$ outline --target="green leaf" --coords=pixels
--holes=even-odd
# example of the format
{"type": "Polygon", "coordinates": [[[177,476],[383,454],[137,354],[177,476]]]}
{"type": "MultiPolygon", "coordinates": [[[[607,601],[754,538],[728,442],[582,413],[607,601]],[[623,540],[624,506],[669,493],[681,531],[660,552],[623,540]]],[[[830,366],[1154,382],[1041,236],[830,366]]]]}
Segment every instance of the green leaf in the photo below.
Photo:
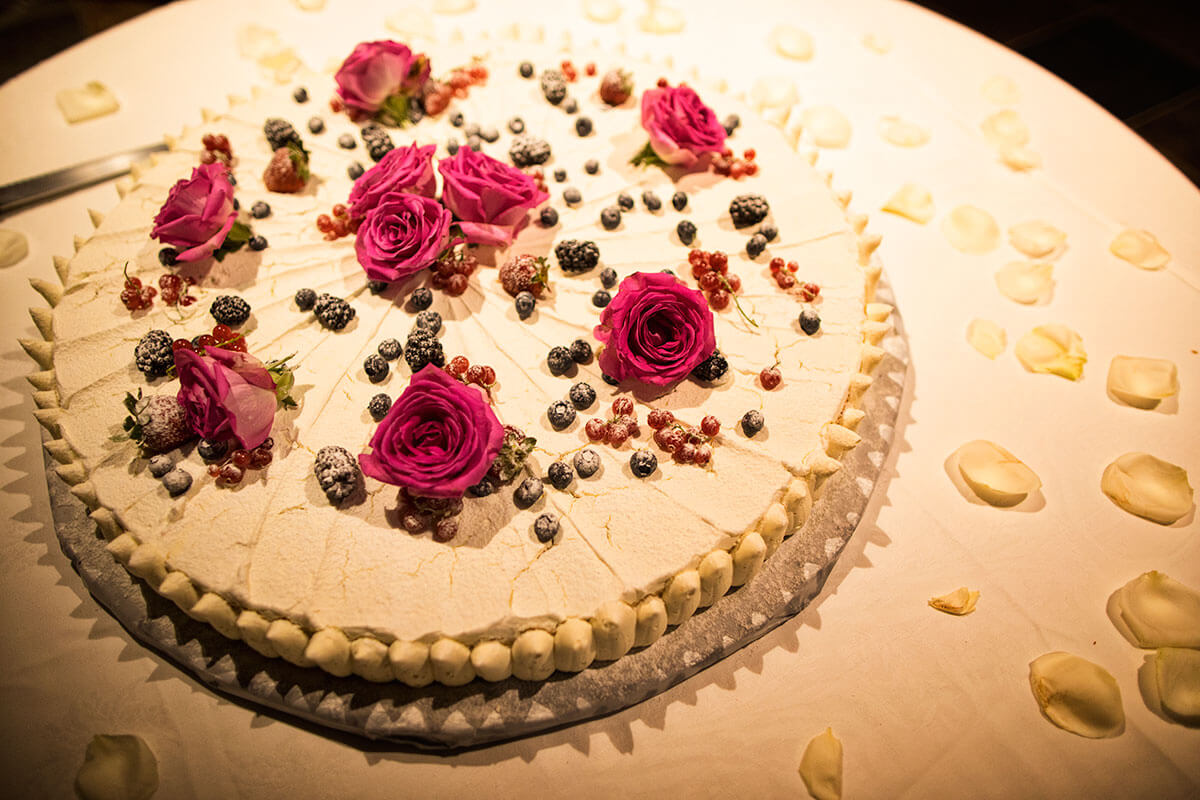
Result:
{"type": "Polygon", "coordinates": [[[410,122],[409,115],[409,95],[402,93],[398,93],[388,97],[383,103],[376,115],[383,123],[405,128],[410,122]]]}
{"type": "Polygon", "coordinates": [[[652,149],[651,142],[647,141],[646,145],[631,159],[629,163],[635,166],[654,166],[665,167],[669,165],[652,149]]]}
{"type": "MultiPolygon", "coordinates": [[[[309,168],[310,153],[297,142],[292,140],[287,142],[288,155],[296,171],[299,178],[303,181],[307,182],[311,175],[309,168]]],[[[249,237],[249,229],[247,229],[247,240],[249,237]]]]}
{"type": "Polygon", "coordinates": [[[246,225],[239,221],[235,221],[227,235],[225,241],[226,243],[235,242],[244,242],[248,241],[252,234],[251,229],[246,225]]]}

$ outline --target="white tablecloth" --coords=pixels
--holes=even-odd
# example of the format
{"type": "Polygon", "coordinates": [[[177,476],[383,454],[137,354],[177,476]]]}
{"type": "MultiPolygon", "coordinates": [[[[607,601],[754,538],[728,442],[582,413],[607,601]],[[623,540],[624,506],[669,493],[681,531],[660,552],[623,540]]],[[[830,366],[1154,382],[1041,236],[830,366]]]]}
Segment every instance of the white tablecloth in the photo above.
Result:
{"type": "MultiPolygon", "coordinates": [[[[439,37],[456,27],[494,32],[515,21],[660,56],[747,89],[758,76],[777,75],[796,81],[804,105],[830,103],[847,114],[855,129],[849,149],[821,153],[839,188],[854,189],[853,209],[870,214],[909,334],[914,366],[884,492],[880,490],[821,597],[801,615],[747,648],[672,690],[615,716],[528,739],[452,756],[413,754],[295,726],[217,696],[134,642],[89,596],[54,539],[26,373],[31,368],[14,339],[37,336],[25,308],[41,303],[26,279],[52,279],[51,255],[72,253],[72,236],[90,231],[85,208],[107,209],[118,201],[112,185],[101,185],[0,221],[30,238],[30,257],[0,273],[0,516],[6,533],[0,541],[0,754],[7,782],[20,796],[64,797],[93,733],[139,733],[158,755],[163,798],[563,796],[805,796],[796,768],[804,742],[830,725],[844,743],[846,797],[1180,797],[1200,795],[1200,730],[1169,722],[1148,707],[1138,686],[1149,656],[1121,638],[1104,613],[1109,594],[1151,568],[1200,588],[1200,526],[1194,514],[1167,528],[1127,515],[1100,493],[1099,474],[1119,453],[1141,449],[1183,466],[1200,479],[1200,194],[1177,170],[1115,119],[1051,75],[989,41],[912,5],[874,0],[838,3],[749,0],[735,4],[687,3],[684,34],[654,37],[636,28],[644,6],[628,1],[616,25],[589,22],[576,1],[523,0],[435,18],[439,37]],[[1019,307],[996,292],[992,273],[1019,255],[1006,244],[984,257],[953,251],[937,228],[942,214],[963,202],[987,209],[1003,227],[1040,217],[1069,233],[1069,250],[1056,262],[1054,298],[1047,306],[1019,307]],[[1042,719],[1028,686],[1028,662],[1054,649],[1076,653],[1109,669],[1121,688],[1128,723],[1121,737],[1096,742],[1070,735],[1042,719]],[[1043,478],[1043,501],[1001,511],[964,498],[946,475],[945,459],[960,443],[991,438],[1017,454],[1043,478]],[[1012,78],[1044,168],[1018,175],[997,162],[977,126],[995,107],[979,93],[984,80],[996,74],[1012,78]],[[1170,358],[1178,367],[1183,392],[1160,411],[1138,411],[1107,398],[1104,383],[1108,361],[1117,353],[1170,358]],[[1011,342],[1035,324],[1062,322],[1080,331],[1091,360],[1080,383],[1026,372],[1012,356],[1011,342]],[[1142,272],[1108,254],[1108,243],[1124,225],[1152,230],[1174,256],[1166,271],[1142,272]],[[926,227],[877,211],[891,193],[908,180],[931,188],[939,216],[926,227]],[[993,363],[967,347],[963,330],[972,317],[993,318],[1007,329],[1011,348],[993,363]],[[816,54],[809,63],[787,62],[766,45],[776,23],[793,23],[812,34],[816,54]],[[913,151],[885,143],[875,128],[890,113],[929,127],[931,143],[913,151]],[[979,609],[964,619],[938,614],[925,601],[964,584],[982,591],[979,609]],[[880,55],[861,43],[870,31],[891,38],[892,50],[880,55]]],[[[158,139],[266,77],[236,49],[236,32],[249,22],[272,28],[316,69],[345,56],[357,41],[388,36],[383,20],[405,3],[331,2],[317,14],[272,2],[179,2],[87,41],[0,86],[0,183],[158,139]],[[121,100],[119,114],[66,126],[53,102],[55,91],[90,80],[107,83],[121,100]]]]}

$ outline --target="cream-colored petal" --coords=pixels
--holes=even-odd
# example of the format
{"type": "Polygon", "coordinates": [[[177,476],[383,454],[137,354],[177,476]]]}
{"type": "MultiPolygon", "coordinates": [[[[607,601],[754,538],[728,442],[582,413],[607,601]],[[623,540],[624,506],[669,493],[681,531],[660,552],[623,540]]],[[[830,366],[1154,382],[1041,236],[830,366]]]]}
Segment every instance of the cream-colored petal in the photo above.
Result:
{"type": "Polygon", "coordinates": [[[953,458],[963,479],[979,498],[994,506],[1006,507],[1018,504],[1030,494],[1039,490],[1042,484],[1037,474],[1006,449],[988,440],[974,440],[963,445],[955,451],[953,458]]]}
{"type": "Polygon", "coordinates": [[[980,593],[979,591],[971,590],[964,586],[948,594],[939,597],[931,598],[928,602],[932,608],[949,614],[962,616],[970,613],[975,610],[980,593]]]}
{"type": "Polygon", "coordinates": [[[75,786],[79,796],[86,800],[147,800],[158,790],[159,778],[156,758],[145,742],[139,737],[132,735],[95,735],[87,747],[85,759],[76,776],[75,786]]]}
{"type": "Polygon", "coordinates": [[[1152,233],[1144,230],[1126,229],[1116,236],[1110,246],[1110,252],[1122,259],[1142,269],[1155,270],[1163,268],[1170,260],[1170,255],[1152,233]]]}
{"type": "Polygon", "coordinates": [[[9,230],[0,230],[0,268],[9,267],[23,260],[28,255],[28,241],[25,235],[17,231],[9,230]]]}
{"type": "Polygon", "coordinates": [[[686,18],[683,12],[677,8],[664,6],[657,3],[649,4],[646,14],[638,19],[639,28],[645,32],[662,35],[680,32],[685,28],[686,18]]]}
{"type": "Polygon", "coordinates": [[[875,32],[869,32],[863,36],[863,43],[865,47],[879,54],[885,54],[890,51],[892,44],[891,37],[886,34],[875,32]]]}
{"type": "Polygon", "coordinates": [[[848,145],[852,134],[851,124],[847,117],[837,109],[828,105],[820,105],[804,109],[801,119],[804,127],[814,144],[820,147],[833,148],[843,148],[848,145]]]}
{"type": "Polygon", "coordinates": [[[56,93],[56,102],[66,121],[72,124],[84,121],[115,112],[119,109],[119,103],[110,90],[98,81],[90,81],[84,87],[64,89],[56,93]]]}
{"type": "Polygon", "coordinates": [[[1017,104],[1020,99],[1020,93],[1018,87],[1010,78],[1000,75],[996,75],[987,79],[981,87],[981,94],[987,100],[997,105],[1011,106],[1017,104]]]}
{"type": "Polygon", "coordinates": [[[922,186],[911,183],[906,183],[895,192],[881,210],[907,218],[920,224],[925,224],[933,218],[935,211],[933,200],[930,191],[922,186]]]}
{"type": "Polygon", "coordinates": [[[1036,327],[1019,339],[1015,347],[1015,354],[1028,371],[1037,373],[1054,374],[1075,381],[1081,377],[1087,357],[1081,338],[1078,333],[1061,324],[1049,324],[1036,327]]]}
{"type": "Polygon", "coordinates": [[[981,123],[981,129],[988,142],[998,149],[1004,147],[1018,147],[1028,144],[1030,137],[1028,128],[1018,113],[1010,108],[993,113],[981,123]]]}
{"type": "Polygon", "coordinates": [[[1023,172],[1031,170],[1041,166],[1042,162],[1041,156],[1037,153],[1024,146],[1005,146],[998,149],[1000,161],[1014,171],[1023,172]]]}
{"type": "Polygon", "coordinates": [[[1000,240],[1000,230],[994,218],[987,212],[971,205],[962,205],[953,209],[943,218],[941,226],[942,232],[953,247],[962,252],[972,254],[981,254],[996,249],[1000,240]]]}
{"type": "Polygon", "coordinates": [[[1006,347],[1007,341],[1004,329],[992,320],[974,319],[967,326],[967,340],[969,344],[981,353],[991,359],[995,359],[1006,347]]]}
{"type": "Polygon", "coordinates": [[[1046,262],[1011,262],[996,272],[995,279],[998,289],[1008,298],[1023,304],[1034,304],[1048,299],[1053,289],[1053,265],[1046,262]]]}
{"type": "Polygon", "coordinates": [[[827,728],[824,732],[812,738],[808,743],[800,760],[799,773],[810,795],[817,800],[839,800],[842,794],[843,776],[843,749],[841,741],[834,736],[831,728],[827,728]]]}
{"type": "Polygon", "coordinates": [[[1164,710],[1171,716],[1184,721],[1193,722],[1200,720],[1200,649],[1162,648],[1157,651],[1155,659],[1155,674],[1159,697],[1164,710]]]}
{"type": "Polygon", "coordinates": [[[468,12],[475,8],[475,0],[434,0],[432,7],[434,13],[449,15],[460,14],[468,12]]]}
{"type": "Polygon", "coordinates": [[[811,35],[802,29],[789,25],[778,25],[770,32],[769,41],[774,50],[783,57],[800,61],[808,61],[813,57],[814,49],[811,35]]]}
{"type": "Polygon", "coordinates": [[[1100,666],[1078,656],[1063,652],[1050,652],[1039,657],[1030,663],[1030,682],[1033,693],[1043,714],[1055,725],[1069,732],[1088,738],[1108,738],[1120,735],[1124,729],[1124,714],[1119,687],[1111,674],[1100,666]]]}
{"type": "Polygon", "coordinates": [[[1124,625],[1137,646],[1148,649],[1163,647],[1200,648],[1200,592],[1157,571],[1150,571],[1139,576],[1123,586],[1116,592],[1116,608],[1124,625]]]}
{"type": "Polygon", "coordinates": [[[430,13],[423,8],[416,6],[406,6],[397,10],[386,18],[385,25],[390,30],[408,37],[432,39],[435,32],[434,21],[430,13]]]}
{"type": "Polygon", "coordinates": [[[1119,457],[1105,469],[1101,481],[1102,491],[1119,506],[1130,513],[1164,525],[1170,525],[1188,514],[1193,504],[1193,491],[1188,481],[1187,472],[1181,467],[1142,452],[1130,452],[1119,457]]]}
{"type": "Polygon", "coordinates": [[[600,23],[611,23],[617,21],[622,11],[622,6],[615,0],[584,0],[583,9],[585,16],[592,21],[600,23]]]}
{"type": "Polygon", "coordinates": [[[241,57],[256,61],[284,47],[276,31],[254,24],[249,24],[240,28],[237,34],[237,45],[241,57]]]}
{"type": "Polygon", "coordinates": [[[930,138],[930,133],[926,128],[896,116],[887,116],[882,118],[879,127],[879,133],[884,140],[897,146],[913,148],[926,144],[930,138]]]}
{"type": "Polygon", "coordinates": [[[1144,409],[1153,409],[1164,399],[1176,395],[1179,391],[1177,366],[1171,360],[1117,355],[1111,360],[1107,380],[1108,393],[1128,405],[1144,409]]]}
{"type": "Polygon", "coordinates": [[[1041,220],[1032,220],[1009,227],[1008,234],[1011,245],[1020,252],[1032,258],[1045,258],[1062,248],[1066,241],[1067,236],[1065,232],[1041,220]]]}
{"type": "Polygon", "coordinates": [[[799,98],[795,83],[790,79],[778,76],[761,78],[756,80],[750,91],[750,100],[753,107],[761,112],[767,109],[778,109],[789,108],[798,102],[799,98]]]}

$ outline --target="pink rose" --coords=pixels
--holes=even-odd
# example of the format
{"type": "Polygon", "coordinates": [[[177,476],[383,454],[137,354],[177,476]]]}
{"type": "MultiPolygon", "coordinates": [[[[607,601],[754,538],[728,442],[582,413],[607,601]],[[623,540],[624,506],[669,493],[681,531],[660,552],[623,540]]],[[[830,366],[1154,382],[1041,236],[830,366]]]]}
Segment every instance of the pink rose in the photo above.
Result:
{"type": "Polygon", "coordinates": [[[377,205],[386,194],[408,192],[429,197],[436,196],[436,180],[432,164],[432,156],[436,149],[436,145],[421,147],[414,143],[407,147],[392,149],[375,165],[356,180],[349,195],[348,208],[351,216],[360,218],[377,205]]]}
{"type": "Polygon", "coordinates": [[[174,352],[175,365],[181,386],[176,398],[185,408],[189,424],[196,433],[205,438],[222,440],[233,437],[246,449],[255,448],[267,439],[272,427],[276,406],[276,386],[270,374],[260,361],[246,354],[214,347],[207,347],[204,356],[183,348],[174,352]]]}
{"type": "Polygon", "coordinates": [[[622,281],[614,298],[601,314],[600,323],[592,333],[604,346],[598,357],[598,364],[604,373],[619,381],[630,379],[661,387],[671,386],[687,377],[690,372],[713,352],[716,346],[713,317],[702,292],[690,289],[673,275],[662,273],[634,273],[622,281]]]}
{"type": "Polygon", "coordinates": [[[404,278],[432,265],[447,245],[452,216],[437,200],[416,194],[394,193],[386,196],[368,213],[356,233],[355,250],[358,261],[370,280],[391,282],[404,278]]]}
{"type": "Polygon", "coordinates": [[[237,214],[233,205],[233,189],[223,164],[213,163],[194,168],[191,178],[178,181],[171,189],[166,201],[155,218],[151,236],[181,251],[176,255],[176,261],[189,262],[204,259],[220,248],[236,220],[237,214]]]}
{"type": "Polygon", "coordinates": [[[484,154],[473,151],[468,147],[460,147],[455,157],[438,161],[438,170],[444,176],[442,202],[453,212],[469,243],[507,246],[527,221],[527,211],[546,201],[550,195],[538,189],[533,179],[519,170],[484,154]]]}
{"type": "Polygon", "coordinates": [[[430,72],[429,59],[422,54],[414,55],[408,47],[395,41],[381,40],[359,43],[339,68],[335,76],[338,94],[349,108],[370,115],[381,109],[389,98],[395,95],[412,95],[428,80],[430,72]]]}
{"type": "Polygon", "coordinates": [[[434,365],[428,365],[414,375],[378,426],[369,444],[371,452],[358,456],[363,473],[382,482],[403,487],[414,495],[445,498],[459,497],[485,476],[499,453],[504,440],[504,430],[480,389],[462,383],[434,365]]]}
{"type": "Polygon", "coordinates": [[[649,135],[649,144],[656,156],[668,164],[691,167],[703,152],[720,152],[724,146],[726,132],[713,111],[702,102],[696,92],[689,87],[683,85],[676,87],[660,87],[645,91],[642,96],[642,125],[649,135]]]}

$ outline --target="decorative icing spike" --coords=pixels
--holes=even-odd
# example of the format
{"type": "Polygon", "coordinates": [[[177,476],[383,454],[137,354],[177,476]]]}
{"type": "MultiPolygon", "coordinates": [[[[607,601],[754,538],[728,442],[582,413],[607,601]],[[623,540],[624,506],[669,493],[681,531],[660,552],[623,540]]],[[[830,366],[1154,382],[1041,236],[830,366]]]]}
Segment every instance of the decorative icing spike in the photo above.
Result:
{"type": "Polygon", "coordinates": [[[865,373],[871,372],[882,360],[887,352],[876,346],[868,344],[864,344],[861,351],[861,363],[860,370],[865,373]]]}
{"type": "Polygon", "coordinates": [[[66,483],[73,486],[84,482],[87,478],[87,472],[83,465],[76,463],[71,463],[58,466],[55,469],[56,474],[66,483]]]}
{"type": "Polygon", "coordinates": [[[75,454],[65,440],[58,439],[43,441],[43,446],[47,453],[56,461],[61,464],[71,463],[75,458],[75,454]]]}
{"type": "Polygon", "coordinates": [[[207,108],[201,108],[201,116],[204,123],[210,123],[219,118],[219,113],[207,108]]]}
{"type": "Polygon", "coordinates": [[[227,101],[230,107],[244,104],[248,102],[248,100],[244,95],[231,94],[227,94],[227,101]]]}
{"type": "Polygon", "coordinates": [[[17,340],[27,354],[43,369],[52,369],[53,346],[52,342],[22,339],[17,340]]]}
{"type": "Polygon", "coordinates": [[[831,187],[832,185],[833,175],[832,171],[828,170],[819,170],[818,174],[822,181],[825,185],[831,187]]]}
{"type": "Polygon", "coordinates": [[[841,425],[851,430],[855,431],[867,414],[860,409],[852,408],[847,408],[843,410],[841,417],[841,425]]]}
{"type": "Polygon", "coordinates": [[[133,181],[127,176],[122,176],[121,178],[117,179],[114,185],[119,197],[123,199],[132,189],[134,185],[133,181]]]}
{"type": "Polygon", "coordinates": [[[866,265],[870,260],[871,256],[879,246],[882,240],[881,234],[864,234],[859,237],[858,244],[859,261],[860,265],[866,265]]]}
{"type": "Polygon", "coordinates": [[[140,163],[131,164],[130,175],[134,181],[140,182],[146,168],[140,163]]]}
{"type": "Polygon", "coordinates": [[[94,485],[89,479],[76,484],[70,488],[71,494],[81,501],[90,509],[98,508],[100,504],[94,485]]]}
{"type": "MultiPolygon", "coordinates": [[[[236,615],[229,603],[215,593],[208,592],[203,594],[192,608],[190,613],[194,617],[211,625],[220,633],[230,639],[239,640],[241,636],[236,624],[236,615]]],[[[130,565],[131,570],[136,559],[143,546],[135,553],[130,565]]]]}
{"type": "Polygon", "coordinates": [[[96,523],[99,530],[106,540],[111,541],[122,535],[123,531],[112,511],[106,508],[99,507],[89,513],[89,517],[96,523]]]}
{"type": "Polygon", "coordinates": [[[173,571],[168,573],[158,587],[157,592],[162,596],[172,601],[178,607],[186,613],[190,613],[199,599],[199,594],[191,582],[183,572],[173,571]]]}
{"type": "Polygon", "coordinates": [[[863,272],[866,283],[865,292],[865,298],[868,303],[873,302],[877,285],[882,273],[882,267],[878,264],[868,264],[863,265],[863,272]]]}
{"type": "MultiPolygon", "coordinates": [[[[63,287],[68,285],[69,266],[70,262],[67,258],[59,256],[53,256],[52,261],[56,273],[63,287]]],[[[36,284],[33,288],[37,289],[36,284]]],[[[42,293],[40,289],[37,290],[42,293]]]]}
{"type": "Polygon", "coordinates": [[[56,306],[61,300],[63,293],[62,286],[46,281],[40,279],[32,278],[30,282],[31,287],[40,294],[47,302],[52,307],[56,306]]]}
{"type": "Polygon", "coordinates": [[[873,383],[873,378],[868,375],[859,374],[852,377],[848,388],[847,399],[847,403],[857,403],[873,383]]]}
{"type": "Polygon", "coordinates": [[[861,324],[865,342],[874,345],[878,345],[891,329],[891,324],[886,322],[873,321],[869,319],[861,324]]]}
{"type": "Polygon", "coordinates": [[[34,409],[33,414],[43,428],[49,433],[56,438],[61,437],[61,428],[60,424],[62,413],[61,408],[51,408],[49,409],[34,409]]]}
{"type": "Polygon", "coordinates": [[[836,423],[828,423],[821,428],[821,435],[827,455],[834,458],[838,458],[849,450],[857,446],[861,441],[861,437],[852,430],[836,423]]]}
{"type": "Polygon", "coordinates": [[[886,303],[873,302],[866,304],[866,315],[869,320],[879,322],[886,322],[890,317],[893,310],[893,306],[886,303]]]}
{"type": "Polygon", "coordinates": [[[133,554],[139,546],[139,544],[135,537],[126,532],[120,534],[106,544],[106,550],[113,555],[115,559],[124,565],[128,564],[133,554]]]}
{"type": "Polygon", "coordinates": [[[27,375],[26,380],[37,390],[45,391],[54,388],[54,374],[53,370],[44,370],[27,375]]]}
{"type": "MultiPolygon", "coordinates": [[[[852,229],[857,234],[861,234],[865,229],[869,220],[868,216],[864,214],[853,213],[848,216],[848,220],[850,223],[852,229]]],[[[849,197],[847,197],[847,205],[849,201],[849,197]]]]}
{"type": "Polygon", "coordinates": [[[59,404],[59,399],[56,391],[52,389],[51,390],[34,392],[32,396],[36,406],[43,409],[57,407],[59,404]]]}
{"type": "Polygon", "coordinates": [[[852,190],[842,190],[835,192],[835,199],[842,208],[847,208],[852,198],[853,194],[852,190]]]}
{"type": "Polygon", "coordinates": [[[48,341],[53,340],[53,329],[52,313],[49,308],[41,307],[30,307],[29,312],[32,320],[44,339],[48,341]]]}

